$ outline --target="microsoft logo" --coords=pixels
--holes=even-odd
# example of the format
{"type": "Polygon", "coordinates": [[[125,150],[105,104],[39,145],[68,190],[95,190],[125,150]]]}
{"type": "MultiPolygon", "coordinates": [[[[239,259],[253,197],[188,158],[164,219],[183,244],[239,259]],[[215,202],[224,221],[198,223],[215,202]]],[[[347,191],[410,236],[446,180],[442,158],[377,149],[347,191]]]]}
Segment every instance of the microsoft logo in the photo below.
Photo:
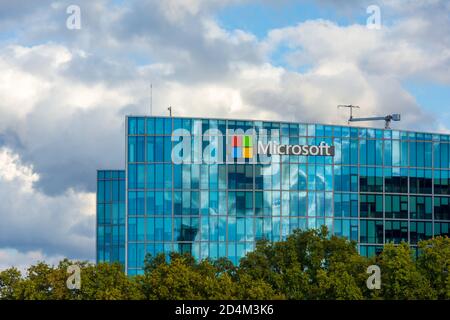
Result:
{"type": "Polygon", "coordinates": [[[224,136],[218,129],[209,129],[203,134],[200,129],[192,136],[190,131],[183,129],[176,129],[172,134],[171,140],[175,142],[171,154],[173,163],[177,164],[186,163],[200,163],[204,162],[208,164],[234,163],[236,160],[242,163],[252,163],[271,164],[273,155],[279,160],[278,156],[335,156],[335,147],[323,141],[316,145],[284,144],[280,144],[278,137],[280,136],[278,132],[271,132],[270,141],[266,129],[261,129],[257,135],[253,129],[245,131],[240,129],[232,130],[228,130],[224,136]]]}
{"type": "Polygon", "coordinates": [[[244,135],[246,136],[233,136],[232,139],[232,157],[236,159],[240,159],[242,158],[249,159],[253,158],[253,137],[248,135],[244,135]]]}

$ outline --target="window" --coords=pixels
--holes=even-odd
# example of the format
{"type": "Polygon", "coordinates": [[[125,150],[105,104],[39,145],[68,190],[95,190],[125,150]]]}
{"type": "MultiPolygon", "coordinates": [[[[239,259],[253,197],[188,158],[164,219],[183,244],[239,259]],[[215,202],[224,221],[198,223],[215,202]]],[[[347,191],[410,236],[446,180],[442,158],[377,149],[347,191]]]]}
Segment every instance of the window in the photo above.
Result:
{"type": "Polygon", "coordinates": [[[360,191],[365,192],[383,192],[383,172],[381,168],[367,167],[360,167],[360,191]]]}
{"type": "Polygon", "coordinates": [[[358,192],[358,167],[342,166],[334,166],[334,191],[354,192],[358,192]]]}
{"type": "Polygon", "coordinates": [[[128,161],[131,162],[136,162],[137,144],[137,137],[131,136],[129,136],[128,139],[128,161]]]}
{"type": "Polygon", "coordinates": [[[379,244],[383,243],[383,221],[379,220],[361,220],[360,223],[361,228],[360,241],[362,243],[374,243],[379,244]]]}
{"type": "Polygon", "coordinates": [[[358,241],[358,220],[356,219],[334,219],[334,233],[336,236],[345,237],[350,240],[358,241]]]}
{"type": "Polygon", "coordinates": [[[360,248],[360,253],[362,256],[369,257],[378,256],[383,250],[383,246],[371,246],[361,245],[360,248]]]}
{"type": "Polygon", "coordinates": [[[408,217],[408,197],[406,196],[390,195],[386,195],[385,198],[385,218],[407,219],[408,217]]]}
{"type": "Polygon", "coordinates": [[[362,217],[379,218],[383,218],[383,196],[381,195],[366,195],[362,194],[361,196],[360,194],[360,216],[362,217]]]}
{"type": "Polygon", "coordinates": [[[229,189],[236,189],[240,190],[247,189],[253,189],[253,165],[228,165],[228,185],[229,189]]]}
{"type": "Polygon", "coordinates": [[[397,244],[403,242],[407,242],[408,240],[408,222],[406,221],[386,221],[385,224],[385,242],[387,243],[392,242],[397,244]]]}
{"type": "Polygon", "coordinates": [[[410,184],[410,191],[411,193],[422,194],[431,194],[432,192],[432,171],[430,170],[416,169],[411,169],[409,170],[410,180],[409,178],[410,184]]]}
{"type": "Polygon", "coordinates": [[[128,120],[128,134],[137,134],[137,119],[132,117],[129,117],[128,120]]]}
{"type": "Polygon", "coordinates": [[[432,236],[432,226],[431,222],[419,222],[414,221],[410,222],[410,243],[413,244],[417,244],[419,241],[424,240],[430,239],[432,236]]]}
{"type": "Polygon", "coordinates": [[[434,216],[435,220],[450,220],[450,198],[444,197],[435,197],[434,200],[434,216]]]}
{"type": "Polygon", "coordinates": [[[437,236],[445,236],[450,237],[450,223],[435,223],[434,226],[434,235],[437,236]]]}
{"type": "Polygon", "coordinates": [[[341,193],[334,193],[334,217],[358,217],[358,194],[341,193]]]}
{"type": "Polygon", "coordinates": [[[430,197],[416,196],[411,196],[410,199],[410,218],[413,219],[431,219],[432,217],[432,198],[430,197]]]}
{"type": "Polygon", "coordinates": [[[408,193],[408,169],[394,168],[385,168],[384,170],[385,188],[385,192],[394,193],[408,193]]]}
{"type": "Polygon", "coordinates": [[[450,183],[449,177],[450,175],[448,170],[435,170],[434,173],[434,190],[435,194],[448,195],[450,195],[450,183]]]}

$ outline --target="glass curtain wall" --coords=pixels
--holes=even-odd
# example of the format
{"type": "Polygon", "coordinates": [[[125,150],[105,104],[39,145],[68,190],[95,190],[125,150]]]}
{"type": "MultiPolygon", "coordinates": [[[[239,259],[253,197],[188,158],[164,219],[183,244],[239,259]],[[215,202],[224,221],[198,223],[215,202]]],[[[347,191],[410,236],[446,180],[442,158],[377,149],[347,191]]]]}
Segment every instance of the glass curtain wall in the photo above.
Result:
{"type": "MultiPolygon", "coordinates": [[[[127,117],[127,265],[129,274],[141,274],[145,254],[175,251],[192,253],[197,259],[227,257],[235,263],[250,250],[254,249],[257,240],[265,238],[271,241],[282,241],[295,229],[317,228],[325,224],[332,233],[356,241],[361,254],[368,256],[379,253],[384,243],[409,241],[413,247],[421,240],[437,235],[447,235],[450,221],[449,189],[450,150],[448,136],[412,132],[311,124],[209,119],[138,117],[127,117]],[[245,163],[207,164],[203,161],[186,164],[173,164],[171,157],[172,149],[177,142],[171,142],[171,133],[177,129],[184,129],[192,135],[192,146],[196,135],[200,137],[210,129],[217,129],[225,135],[228,129],[276,130],[280,134],[268,137],[282,144],[318,145],[323,141],[335,147],[335,157],[317,156],[288,156],[274,157],[271,165],[254,163],[247,159],[245,163]]],[[[224,152],[232,137],[224,137],[224,152]]],[[[199,143],[202,149],[209,144],[203,141],[199,143]]]]}

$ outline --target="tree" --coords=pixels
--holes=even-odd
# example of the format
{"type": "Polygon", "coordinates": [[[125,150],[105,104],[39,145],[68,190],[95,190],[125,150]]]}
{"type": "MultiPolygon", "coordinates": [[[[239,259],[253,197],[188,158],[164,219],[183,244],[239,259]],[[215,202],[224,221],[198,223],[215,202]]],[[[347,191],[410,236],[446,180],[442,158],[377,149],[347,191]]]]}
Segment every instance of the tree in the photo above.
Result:
{"type": "Polygon", "coordinates": [[[168,260],[164,254],[160,254],[155,257],[147,256],[145,262],[144,275],[137,278],[144,295],[148,299],[178,300],[183,299],[216,299],[220,300],[237,299],[271,299],[276,297],[273,290],[270,285],[261,280],[255,280],[247,275],[243,274],[238,275],[236,272],[237,268],[227,259],[223,258],[214,262],[207,260],[196,262],[191,255],[172,253],[168,260]]]}
{"type": "Polygon", "coordinates": [[[13,267],[0,272],[0,300],[12,300],[17,298],[18,287],[22,281],[22,277],[21,273],[18,269],[13,267]]]}
{"type": "Polygon", "coordinates": [[[436,299],[436,294],[426,276],[418,269],[414,260],[412,252],[408,244],[404,242],[397,246],[391,243],[385,245],[384,250],[378,258],[377,263],[381,269],[381,293],[384,299],[395,300],[436,299]]]}
{"type": "Polygon", "coordinates": [[[52,287],[49,278],[49,276],[52,271],[52,267],[43,262],[39,262],[35,265],[31,266],[27,269],[27,277],[25,281],[19,282],[16,293],[16,298],[23,300],[47,300],[51,299],[52,295],[52,287]]]}
{"type": "Polygon", "coordinates": [[[363,299],[363,292],[362,287],[366,278],[365,271],[370,261],[358,255],[355,243],[335,236],[329,237],[328,230],[324,227],[319,230],[296,231],[288,237],[286,241],[274,243],[266,241],[259,242],[255,250],[242,259],[238,273],[244,273],[250,275],[254,280],[261,279],[270,284],[278,294],[289,299],[363,299]]]}
{"type": "Polygon", "coordinates": [[[419,250],[420,254],[417,261],[417,265],[419,272],[427,278],[431,286],[436,293],[438,299],[450,299],[450,238],[446,237],[438,237],[430,240],[419,242],[419,250]]]}
{"type": "Polygon", "coordinates": [[[347,299],[450,299],[450,239],[440,237],[418,243],[419,255],[416,260],[408,244],[387,244],[379,257],[366,258],[359,255],[355,243],[342,238],[330,235],[325,227],[318,230],[296,231],[284,241],[273,243],[263,240],[258,242],[255,250],[242,258],[238,267],[226,258],[197,261],[189,254],[172,253],[168,255],[146,256],[143,275],[127,276],[120,264],[77,262],[64,259],[56,267],[40,262],[29,267],[23,276],[19,270],[12,268],[0,272],[0,299],[30,299],[39,300],[60,299],[67,300],[158,299],[162,300],[209,299],[225,300],[232,299],[347,299]],[[368,265],[377,264],[381,270],[381,290],[369,290],[365,284],[369,276],[366,272],[368,265]],[[73,290],[67,289],[68,267],[76,263],[81,269],[81,288],[73,290]]]}
{"type": "Polygon", "coordinates": [[[97,265],[90,264],[84,267],[81,272],[81,278],[82,284],[80,292],[80,298],[86,300],[136,300],[144,298],[139,286],[134,278],[127,277],[123,271],[122,266],[118,263],[109,264],[107,263],[101,263],[97,265]]]}
{"type": "Polygon", "coordinates": [[[154,259],[150,261],[150,267],[146,267],[145,270],[147,271],[141,279],[141,285],[144,289],[144,294],[147,299],[169,300],[190,299],[201,299],[201,296],[197,286],[203,281],[197,273],[193,271],[191,265],[191,259],[185,256],[173,254],[170,259],[170,263],[167,263],[164,254],[160,254],[154,259]]]}

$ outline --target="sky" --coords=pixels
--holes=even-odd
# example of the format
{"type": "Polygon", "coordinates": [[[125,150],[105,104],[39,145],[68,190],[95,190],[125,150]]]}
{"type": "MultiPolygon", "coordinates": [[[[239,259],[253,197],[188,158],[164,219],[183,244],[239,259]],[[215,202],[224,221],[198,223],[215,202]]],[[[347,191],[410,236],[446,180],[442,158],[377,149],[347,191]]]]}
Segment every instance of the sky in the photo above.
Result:
{"type": "Polygon", "coordinates": [[[223,117],[345,124],[348,114],[335,108],[339,104],[353,104],[361,107],[355,115],[367,116],[402,113],[402,122],[393,124],[399,128],[448,133],[450,127],[450,2],[446,0],[317,0],[130,0],[61,0],[0,0],[0,270],[12,266],[22,268],[41,259],[54,264],[63,257],[93,261],[95,257],[95,209],[96,169],[124,169],[124,115],[149,113],[149,85],[153,83],[153,115],[167,115],[167,106],[172,106],[174,116],[223,117]],[[73,28],[73,11],[66,11],[71,4],[80,8],[80,28],[73,28]],[[372,28],[372,13],[368,6],[377,6],[381,20],[378,28],[372,28]]]}

